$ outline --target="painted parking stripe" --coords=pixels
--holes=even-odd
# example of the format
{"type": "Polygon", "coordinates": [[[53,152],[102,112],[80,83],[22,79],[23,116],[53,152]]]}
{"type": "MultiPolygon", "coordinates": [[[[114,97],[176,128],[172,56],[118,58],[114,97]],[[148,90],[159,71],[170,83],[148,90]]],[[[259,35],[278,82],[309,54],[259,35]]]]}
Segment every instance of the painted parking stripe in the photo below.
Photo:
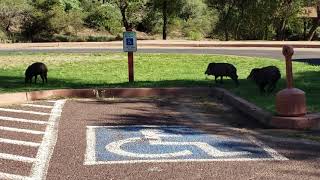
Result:
{"type": "Polygon", "coordinates": [[[34,107],[42,108],[46,108],[50,109],[54,107],[52,106],[43,105],[31,104],[21,104],[21,106],[34,107]]]}
{"type": "Polygon", "coordinates": [[[43,137],[43,141],[41,143],[37,154],[35,163],[33,163],[31,173],[31,179],[36,180],[40,180],[45,179],[49,165],[50,160],[56,143],[57,142],[58,132],[58,128],[61,112],[66,100],[59,100],[55,102],[53,109],[52,109],[50,114],[51,114],[48,120],[49,124],[46,129],[43,137]]]}
{"type": "Polygon", "coordinates": [[[37,112],[33,111],[26,111],[22,110],[12,109],[0,108],[0,111],[10,112],[25,113],[31,114],[42,115],[50,115],[50,113],[37,112]]]}
{"type": "Polygon", "coordinates": [[[279,160],[289,160],[289,159],[281,155],[276,151],[270,147],[260,141],[258,141],[255,137],[247,135],[247,138],[252,142],[258,146],[259,146],[265,150],[265,151],[269,153],[269,155],[273,157],[274,159],[279,160]]]}
{"type": "Polygon", "coordinates": [[[56,100],[49,100],[46,102],[55,103],[58,101],[56,100]]]}
{"type": "Polygon", "coordinates": [[[17,161],[29,163],[33,163],[37,160],[34,158],[33,158],[22,156],[10,154],[4,153],[0,153],[0,159],[4,159],[9,160],[17,161]]]}
{"type": "Polygon", "coordinates": [[[28,119],[16,118],[8,117],[0,116],[0,122],[1,120],[6,121],[20,122],[25,123],[40,124],[48,124],[48,123],[47,121],[33,120],[28,119]]]}
{"type": "Polygon", "coordinates": [[[39,131],[26,129],[15,128],[9,127],[0,126],[0,130],[9,131],[21,133],[35,134],[38,135],[44,134],[44,133],[43,131],[39,131]]]}
{"type": "Polygon", "coordinates": [[[0,172],[0,179],[4,179],[19,180],[31,180],[31,178],[26,176],[22,176],[13,174],[4,173],[0,172]]]}
{"type": "Polygon", "coordinates": [[[20,145],[33,147],[37,147],[41,144],[39,143],[32,142],[26,141],[14,140],[10,139],[0,138],[0,143],[12,144],[16,145],[20,145]]]}

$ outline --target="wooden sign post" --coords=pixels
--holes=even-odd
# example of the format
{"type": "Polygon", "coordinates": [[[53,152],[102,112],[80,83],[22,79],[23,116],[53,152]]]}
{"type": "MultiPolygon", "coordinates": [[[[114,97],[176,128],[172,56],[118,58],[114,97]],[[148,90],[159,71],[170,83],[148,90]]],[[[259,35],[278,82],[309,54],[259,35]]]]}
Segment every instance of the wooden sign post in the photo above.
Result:
{"type": "Polygon", "coordinates": [[[130,83],[134,82],[134,63],[133,61],[134,57],[133,52],[136,52],[137,50],[137,46],[136,33],[131,30],[133,29],[128,29],[128,31],[124,32],[123,35],[123,50],[124,52],[128,52],[128,73],[129,81],[130,83]]]}

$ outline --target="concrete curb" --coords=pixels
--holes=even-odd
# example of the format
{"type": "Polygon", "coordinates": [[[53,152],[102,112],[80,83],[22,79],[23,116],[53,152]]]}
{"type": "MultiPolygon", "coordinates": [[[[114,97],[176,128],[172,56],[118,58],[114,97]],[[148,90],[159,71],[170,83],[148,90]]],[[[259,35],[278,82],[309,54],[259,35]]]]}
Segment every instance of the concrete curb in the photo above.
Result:
{"type": "Polygon", "coordinates": [[[0,94],[0,106],[14,104],[26,103],[30,101],[54,98],[97,98],[120,97],[124,98],[129,97],[145,97],[168,96],[176,96],[174,97],[193,95],[205,95],[216,98],[221,101],[231,106],[247,116],[256,120],[269,127],[293,129],[315,129],[320,130],[320,113],[309,114],[303,117],[283,117],[275,116],[271,113],[266,111],[259,107],[239,97],[238,97],[226,90],[221,88],[187,88],[176,88],[110,88],[88,89],[66,89],[52,90],[38,91],[19,93],[12,93],[0,94]]]}

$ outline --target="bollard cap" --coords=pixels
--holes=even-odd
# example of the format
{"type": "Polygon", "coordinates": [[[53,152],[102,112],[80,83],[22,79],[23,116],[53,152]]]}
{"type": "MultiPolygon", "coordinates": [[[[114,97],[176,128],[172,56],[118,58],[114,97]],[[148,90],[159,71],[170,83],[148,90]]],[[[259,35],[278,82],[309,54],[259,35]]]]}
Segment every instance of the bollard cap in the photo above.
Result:
{"type": "Polygon", "coordinates": [[[285,57],[292,56],[294,53],[293,47],[288,45],[284,45],[283,48],[282,52],[285,57]]]}

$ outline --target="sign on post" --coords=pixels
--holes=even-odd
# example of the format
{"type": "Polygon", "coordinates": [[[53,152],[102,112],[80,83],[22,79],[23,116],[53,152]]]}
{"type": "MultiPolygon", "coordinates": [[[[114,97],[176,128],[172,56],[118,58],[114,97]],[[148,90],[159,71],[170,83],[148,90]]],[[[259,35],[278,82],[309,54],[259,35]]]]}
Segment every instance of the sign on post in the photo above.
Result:
{"type": "Polygon", "coordinates": [[[134,69],[133,56],[133,52],[136,52],[137,50],[137,46],[136,33],[130,30],[123,33],[123,50],[124,52],[128,52],[128,71],[129,81],[130,83],[134,82],[134,69]]]}
{"type": "Polygon", "coordinates": [[[128,31],[123,33],[123,51],[126,52],[135,52],[137,51],[137,47],[136,32],[128,31]]]}

